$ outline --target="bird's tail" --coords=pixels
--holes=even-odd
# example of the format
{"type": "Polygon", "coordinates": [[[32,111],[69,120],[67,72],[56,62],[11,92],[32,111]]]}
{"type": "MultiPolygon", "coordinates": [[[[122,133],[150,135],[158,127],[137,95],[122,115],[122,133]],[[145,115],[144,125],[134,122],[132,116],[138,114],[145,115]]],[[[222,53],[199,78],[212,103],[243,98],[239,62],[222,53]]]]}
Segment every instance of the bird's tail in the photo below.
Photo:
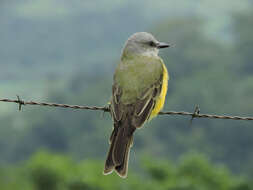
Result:
{"type": "Polygon", "coordinates": [[[112,173],[114,169],[120,177],[125,178],[126,178],[128,169],[128,166],[129,152],[133,142],[133,134],[136,128],[130,125],[130,122],[125,121],[119,125],[119,123],[115,123],[114,129],[110,138],[110,147],[105,164],[104,173],[106,175],[112,173]]]}

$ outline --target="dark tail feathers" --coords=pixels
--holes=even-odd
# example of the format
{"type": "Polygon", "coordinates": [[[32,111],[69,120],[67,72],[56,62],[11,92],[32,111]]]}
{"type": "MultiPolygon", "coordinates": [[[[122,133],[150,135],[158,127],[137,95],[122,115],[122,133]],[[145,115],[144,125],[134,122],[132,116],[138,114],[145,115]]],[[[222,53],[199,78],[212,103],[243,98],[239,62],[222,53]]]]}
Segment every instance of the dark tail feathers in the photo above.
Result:
{"type": "Polygon", "coordinates": [[[120,177],[125,178],[127,177],[128,165],[129,154],[133,141],[133,134],[136,128],[129,125],[129,122],[124,122],[125,124],[118,125],[120,124],[116,123],[110,139],[110,147],[105,164],[104,173],[106,175],[112,173],[114,169],[120,177]]]}

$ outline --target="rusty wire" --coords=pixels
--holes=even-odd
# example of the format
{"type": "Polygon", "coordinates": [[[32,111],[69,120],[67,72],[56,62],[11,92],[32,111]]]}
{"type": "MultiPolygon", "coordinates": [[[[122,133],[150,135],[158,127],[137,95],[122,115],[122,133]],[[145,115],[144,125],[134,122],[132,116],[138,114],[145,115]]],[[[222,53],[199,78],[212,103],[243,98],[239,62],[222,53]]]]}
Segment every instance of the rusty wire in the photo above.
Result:
{"type": "MultiPolygon", "coordinates": [[[[19,105],[19,110],[21,110],[21,107],[25,105],[35,105],[42,106],[57,107],[66,108],[77,109],[96,110],[107,112],[110,112],[110,107],[108,106],[101,107],[95,106],[90,106],[70,105],[66,104],[48,103],[43,102],[25,101],[21,100],[19,96],[17,96],[17,100],[9,99],[0,99],[0,102],[8,102],[15,103],[19,105]]],[[[240,120],[253,120],[253,117],[232,116],[230,115],[220,115],[204,114],[200,114],[200,110],[198,105],[197,107],[196,105],[194,113],[182,111],[167,111],[159,112],[159,115],[173,115],[190,116],[192,122],[193,118],[202,118],[217,119],[221,119],[240,120]]]]}

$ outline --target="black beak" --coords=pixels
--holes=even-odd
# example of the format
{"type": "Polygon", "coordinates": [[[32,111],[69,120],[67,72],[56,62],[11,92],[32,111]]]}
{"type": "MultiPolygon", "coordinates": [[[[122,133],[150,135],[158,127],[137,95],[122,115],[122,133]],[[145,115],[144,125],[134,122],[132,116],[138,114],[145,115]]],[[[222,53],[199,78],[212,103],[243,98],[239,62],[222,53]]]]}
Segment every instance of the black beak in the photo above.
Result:
{"type": "Polygon", "coordinates": [[[160,42],[157,44],[157,48],[160,48],[158,49],[163,48],[171,47],[171,45],[166,43],[160,42]]]}

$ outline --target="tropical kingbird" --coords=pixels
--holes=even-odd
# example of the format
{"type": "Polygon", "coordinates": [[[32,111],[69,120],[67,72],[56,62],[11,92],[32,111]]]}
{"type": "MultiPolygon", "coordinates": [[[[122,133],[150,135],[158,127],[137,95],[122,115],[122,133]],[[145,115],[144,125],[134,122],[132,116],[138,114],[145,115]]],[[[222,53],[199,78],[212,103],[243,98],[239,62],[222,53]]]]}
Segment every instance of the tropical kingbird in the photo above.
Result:
{"type": "Polygon", "coordinates": [[[133,134],[136,129],[142,127],[145,122],[156,116],[163,107],[167,90],[168,78],[169,78],[167,70],[162,60],[158,55],[159,49],[168,47],[171,45],[157,41],[151,34],[144,32],[138,32],[129,37],[124,46],[120,62],[116,68],[114,75],[114,82],[112,88],[111,113],[114,123],[114,128],[110,138],[110,147],[105,164],[104,174],[110,174],[114,169],[119,176],[124,178],[127,176],[128,166],[129,152],[133,142],[133,134]]]}

